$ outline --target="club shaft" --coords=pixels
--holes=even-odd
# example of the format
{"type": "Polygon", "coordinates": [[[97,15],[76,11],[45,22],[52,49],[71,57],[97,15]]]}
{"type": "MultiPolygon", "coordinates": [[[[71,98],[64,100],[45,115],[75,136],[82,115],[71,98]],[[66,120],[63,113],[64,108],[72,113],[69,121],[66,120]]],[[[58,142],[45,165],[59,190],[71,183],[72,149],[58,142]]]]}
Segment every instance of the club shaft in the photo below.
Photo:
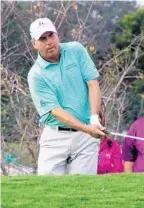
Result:
{"type": "Polygon", "coordinates": [[[108,132],[112,135],[128,138],[135,139],[144,141],[144,138],[140,137],[133,136],[124,134],[117,133],[113,132],[108,132]]]}

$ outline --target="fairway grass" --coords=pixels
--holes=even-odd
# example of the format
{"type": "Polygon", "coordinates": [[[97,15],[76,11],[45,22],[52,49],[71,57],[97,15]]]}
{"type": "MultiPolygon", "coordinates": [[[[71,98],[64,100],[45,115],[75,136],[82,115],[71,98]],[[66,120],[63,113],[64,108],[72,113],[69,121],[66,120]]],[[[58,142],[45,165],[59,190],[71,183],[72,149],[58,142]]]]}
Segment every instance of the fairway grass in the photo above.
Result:
{"type": "Polygon", "coordinates": [[[144,208],[144,174],[114,174],[112,175],[90,176],[82,176],[78,175],[72,176],[51,176],[47,177],[45,176],[32,176],[2,177],[2,208],[144,208]]]}

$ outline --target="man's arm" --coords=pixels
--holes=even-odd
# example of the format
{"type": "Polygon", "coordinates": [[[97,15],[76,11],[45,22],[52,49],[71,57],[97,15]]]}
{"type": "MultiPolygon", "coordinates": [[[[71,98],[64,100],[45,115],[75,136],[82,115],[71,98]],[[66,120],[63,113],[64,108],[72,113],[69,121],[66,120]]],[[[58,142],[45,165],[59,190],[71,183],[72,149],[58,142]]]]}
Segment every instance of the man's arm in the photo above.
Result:
{"type": "Polygon", "coordinates": [[[101,94],[98,81],[96,80],[91,80],[87,82],[89,93],[89,98],[91,111],[91,115],[95,114],[99,115],[101,103],[101,94]]]}
{"type": "Polygon", "coordinates": [[[51,113],[56,119],[57,120],[66,125],[70,127],[84,132],[91,135],[92,137],[96,137],[97,138],[102,136],[106,136],[105,135],[101,130],[94,128],[90,125],[87,125],[83,123],[71,115],[71,114],[59,107],[58,108],[54,108],[51,112],[51,113]]]}
{"type": "Polygon", "coordinates": [[[124,171],[125,173],[129,173],[133,172],[133,166],[134,162],[126,161],[125,160],[123,165],[124,167],[124,171]]]}
{"type": "Polygon", "coordinates": [[[87,84],[89,92],[89,98],[91,113],[90,122],[93,126],[94,127],[95,125],[95,128],[100,128],[98,129],[103,130],[104,128],[100,123],[99,118],[99,114],[101,106],[101,94],[98,81],[96,80],[89,80],[91,81],[87,81],[87,84]]]}
{"type": "Polygon", "coordinates": [[[52,87],[53,86],[47,86],[44,81],[41,77],[32,77],[32,79],[29,75],[29,87],[33,101],[38,111],[40,116],[47,114],[47,116],[51,113],[57,120],[69,127],[82,131],[91,135],[92,136],[97,138],[101,136],[105,136],[105,134],[101,131],[98,129],[92,129],[92,127],[81,122],[66,111],[61,108],[56,96],[55,95],[53,92],[52,87]]]}

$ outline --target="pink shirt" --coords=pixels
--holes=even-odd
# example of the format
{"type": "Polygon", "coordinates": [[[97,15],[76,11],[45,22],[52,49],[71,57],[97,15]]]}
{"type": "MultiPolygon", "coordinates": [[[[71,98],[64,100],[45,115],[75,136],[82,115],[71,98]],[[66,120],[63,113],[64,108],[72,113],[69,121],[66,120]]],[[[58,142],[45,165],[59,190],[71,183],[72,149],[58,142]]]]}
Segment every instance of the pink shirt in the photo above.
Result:
{"type": "Polygon", "coordinates": [[[107,138],[105,138],[100,144],[99,154],[98,157],[98,174],[115,173],[119,173],[123,171],[122,161],[120,147],[117,141],[113,139],[107,138]]]}
{"type": "MultiPolygon", "coordinates": [[[[122,156],[124,161],[134,162],[133,168],[133,172],[144,172],[144,141],[140,140],[133,139],[126,137],[123,142],[122,152],[122,156]]],[[[128,132],[128,135],[135,136],[139,137],[144,138],[144,117],[137,119],[131,126],[128,132]]]]}

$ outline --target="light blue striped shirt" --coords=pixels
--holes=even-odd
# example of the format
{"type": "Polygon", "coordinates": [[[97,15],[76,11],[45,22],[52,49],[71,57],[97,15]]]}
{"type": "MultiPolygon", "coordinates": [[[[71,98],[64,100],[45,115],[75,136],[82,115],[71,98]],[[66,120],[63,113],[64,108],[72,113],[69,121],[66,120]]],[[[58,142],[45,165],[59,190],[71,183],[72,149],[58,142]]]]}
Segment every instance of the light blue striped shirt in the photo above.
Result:
{"type": "Polygon", "coordinates": [[[40,116],[40,123],[47,124],[51,126],[56,126],[67,127],[58,121],[51,115],[50,111],[56,107],[60,107],[67,111],[80,121],[88,124],[90,119],[90,107],[88,93],[88,88],[86,82],[92,80],[99,78],[99,74],[94,64],[86,50],[80,43],[76,42],[70,42],[68,43],[60,43],[60,52],[61,54],[59,63],[52,63],[45,61],[39,54],[35,63],[30,70],[28,74],[28,82],[31,95],[36,108],[40,116]]]}

